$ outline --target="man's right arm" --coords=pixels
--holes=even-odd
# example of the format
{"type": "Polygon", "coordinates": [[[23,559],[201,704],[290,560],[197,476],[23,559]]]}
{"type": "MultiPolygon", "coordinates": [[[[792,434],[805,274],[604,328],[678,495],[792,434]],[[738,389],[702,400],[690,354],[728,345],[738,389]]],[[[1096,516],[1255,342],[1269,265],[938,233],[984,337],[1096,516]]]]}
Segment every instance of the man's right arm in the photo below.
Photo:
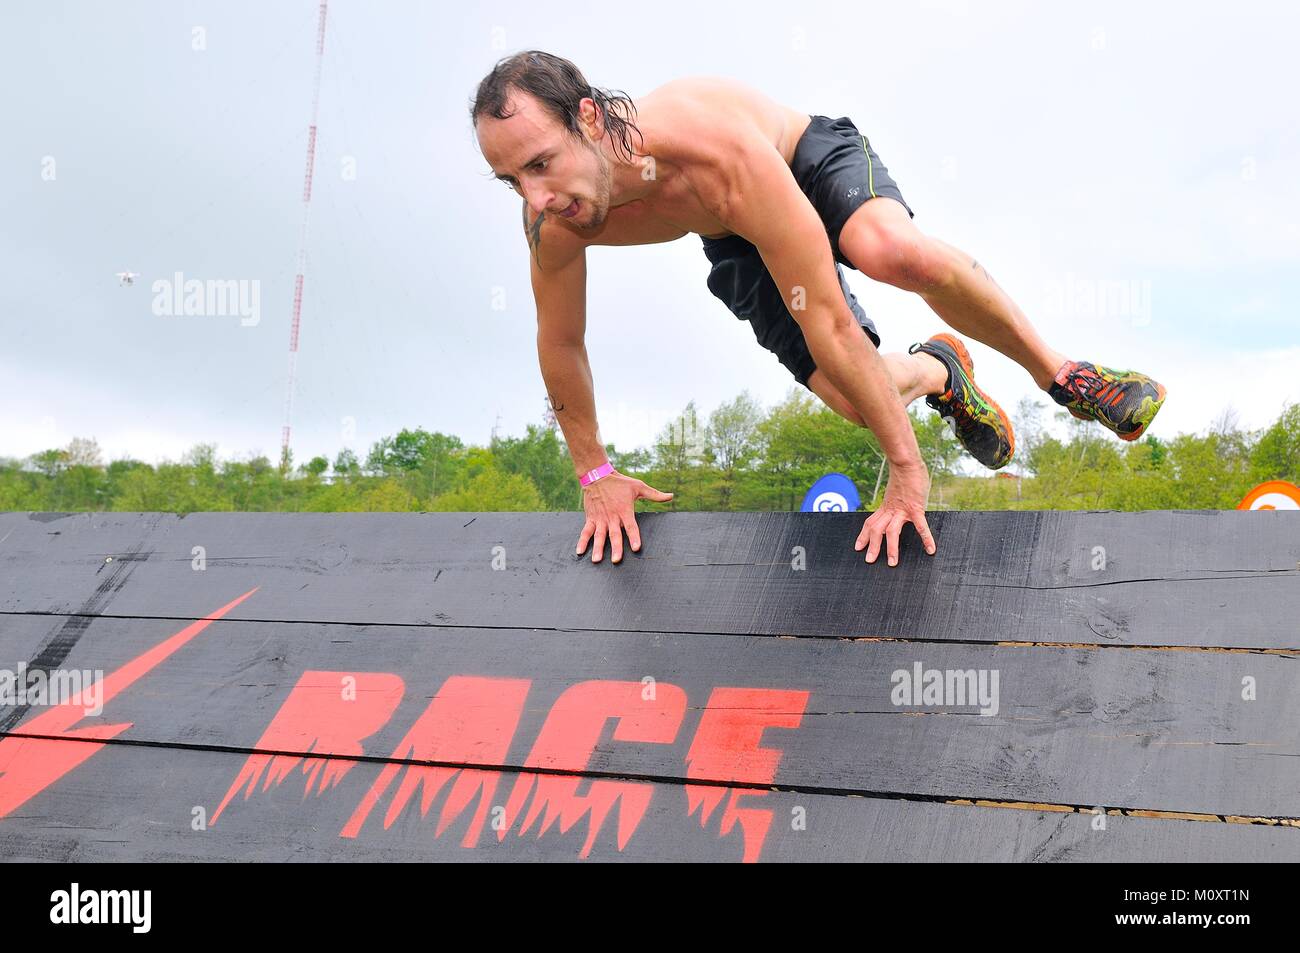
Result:
{"type": "Polygon", "coordinates": [[[548,229],[546,248],[542,247],[540,226],[526,213],[526,228],[530,244],[531,280],[537,311],[537,347],[540,367],[553,413],[561,427],[578,476],[607,462],[605,451],[599,440],[592,375],[585,346],[586,302],[586,271],[585,248],[576,236],[560,235],[548,229]]]}
{"type": "MultiPolygon", "coordinates": [[[[604,465],[608,460],[598,435],[592,377],[585,345],[586,270],[585,243],[561,227],[551,227],[543,237],[542,219],[531,220],[525,205],[524,222],[532,254],[531,279],[537,308],[539,361],[552,409],[562,428],[578,476],[604,465]]],[[[640,499],[661,503],[671,502],[673,494],[657,490],[640,479],[613,472],[599,477],[581,492],[586,521],[577,541],[575,555],[581,556],[591,542],[593,564],[601,561],[608,537],[613,564],[622,561],[624,532],[633,551],[640,552],[641,540],[635,514],[635,502],[640,499]]]]}

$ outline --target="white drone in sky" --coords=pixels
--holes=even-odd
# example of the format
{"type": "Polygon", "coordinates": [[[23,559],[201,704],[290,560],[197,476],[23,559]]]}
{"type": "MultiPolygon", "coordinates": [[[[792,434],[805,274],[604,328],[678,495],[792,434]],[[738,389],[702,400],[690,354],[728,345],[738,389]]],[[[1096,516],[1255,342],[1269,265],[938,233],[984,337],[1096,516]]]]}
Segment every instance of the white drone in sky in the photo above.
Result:
{"type": "Polygon", "coordinates": [[[133,285],[135,279],[139,277],[139,273],[135,273],[127,271],[123,272],[115,273],[119,281],[119,286],[128,286],[133,285]]]}

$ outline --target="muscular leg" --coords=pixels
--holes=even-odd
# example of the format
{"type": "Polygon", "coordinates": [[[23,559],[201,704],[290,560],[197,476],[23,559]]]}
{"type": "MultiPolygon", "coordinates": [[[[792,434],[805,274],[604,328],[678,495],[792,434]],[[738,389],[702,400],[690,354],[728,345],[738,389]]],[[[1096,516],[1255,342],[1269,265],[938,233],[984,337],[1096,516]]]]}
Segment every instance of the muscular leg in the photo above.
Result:
{"type": "Polygon", "coordinates": [[[1040,389],[1047,390],[1067,356],[1049,347],[1014,303],[975,259],[950,245],[922,234],[913,224],[903,204],[883,196],[866,202],[853,213],[841,232],[840,251],[858,270],[874,279],[918,293],[950,327],[999,351],[1027,369],[1040,389]]]}
{"type": "MultiPolygon", "coordinates": [[[[917,354],[895,353],[881,355],[900,395],[900,399],[905,406],[921,395],[942,393],[947,383],[947,370],[941,362],[930,355],[918,352],[917,354]]],[[[865,427],[865,421],[820,369],[815,369],[808,380],[808,387],[832,409],[855,425],[865,427]]]]}

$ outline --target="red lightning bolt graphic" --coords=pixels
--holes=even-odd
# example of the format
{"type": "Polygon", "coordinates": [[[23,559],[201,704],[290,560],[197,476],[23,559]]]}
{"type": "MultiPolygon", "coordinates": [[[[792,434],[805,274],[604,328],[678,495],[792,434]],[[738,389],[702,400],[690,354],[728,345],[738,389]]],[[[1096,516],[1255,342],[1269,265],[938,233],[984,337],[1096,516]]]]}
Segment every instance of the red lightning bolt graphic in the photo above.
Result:
{"type": "MultiPolygon", "coordinates": [[[[32,738],[12,733],[0,740],[0,818],[4,817],[99,752],[106,745],[90,743],[69,744],[50,738],[32,738]]],[[[255,588],[203,618],[196,621],[102,679],[102,701],[106,704],[189,642],[211,623],[223,617],[255,592],[255,588]]],[[[83,693],[31,719],[19,728],[26,735],[58,736],[69,739],[112,739],[130,727],[133,723],[103,724],[77,729],[71,727],[86,717],[82,700],[83,693]]]]}

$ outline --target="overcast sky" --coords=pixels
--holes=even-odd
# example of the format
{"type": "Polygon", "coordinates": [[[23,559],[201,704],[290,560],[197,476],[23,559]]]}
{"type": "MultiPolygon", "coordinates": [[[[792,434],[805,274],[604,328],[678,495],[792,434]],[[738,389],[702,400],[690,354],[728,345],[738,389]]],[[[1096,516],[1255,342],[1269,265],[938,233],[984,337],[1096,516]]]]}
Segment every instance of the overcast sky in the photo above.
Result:
{"type": "MultiPolygon", "coordinates": [[[[349,446],[362,455],[376,438],[417,425],[485,444],[492,430],[518,435],[545,410],[518,197],[486,177],[465,107],[479,79],[501,55],[536,47],[573,59],[591,83],[641,97],[668,79],[691,74],[730,75],[803,112],[853,118],[900,184],[921,229],[973,253],[1021,305],[1052,345],[1076,358],[1146,371],[1170,387],[1153,434],[1204,430],[1230,405],[1244,426],[1263,426],[1300,393],[1300,130],[1294,98],[1300,79],[1294,48],[1300,16],[1278,4],[1050,4],[1013,2],[536,4],[495,2],[464,13],[451,5],[331,0],[325,49],[294,424],[296,461],[349,446]]],[[[0,30],[0,330],[0,456],[18,456],[92,436],[110,458],[175,459],[197,442],[216,442],[221,457],[279,454],[318,4],[309,1],[65,3],[6,3],[0,30]],[[259,290],[258,317],[157,315],[152,283],[183,278],[237,281],[259,290]],[[133,287],[119,287],[114,273],[139,272],[133,287]]],[[[603,438],[625,450],[644,444],[692,398],[705,413],[745,389],[770,406],[793,384],[789,374],[705,288],[708,265],[695,235],[670,244],[589,252],[588,338],[603,438]]],[[[850,272],[850,282],[892,352],[944,328],[920,299],[850,272]]],[[[980,381],[1006,408],[1036,391],[1027,373],[994,351],[972,345],[980,381]]]]}

